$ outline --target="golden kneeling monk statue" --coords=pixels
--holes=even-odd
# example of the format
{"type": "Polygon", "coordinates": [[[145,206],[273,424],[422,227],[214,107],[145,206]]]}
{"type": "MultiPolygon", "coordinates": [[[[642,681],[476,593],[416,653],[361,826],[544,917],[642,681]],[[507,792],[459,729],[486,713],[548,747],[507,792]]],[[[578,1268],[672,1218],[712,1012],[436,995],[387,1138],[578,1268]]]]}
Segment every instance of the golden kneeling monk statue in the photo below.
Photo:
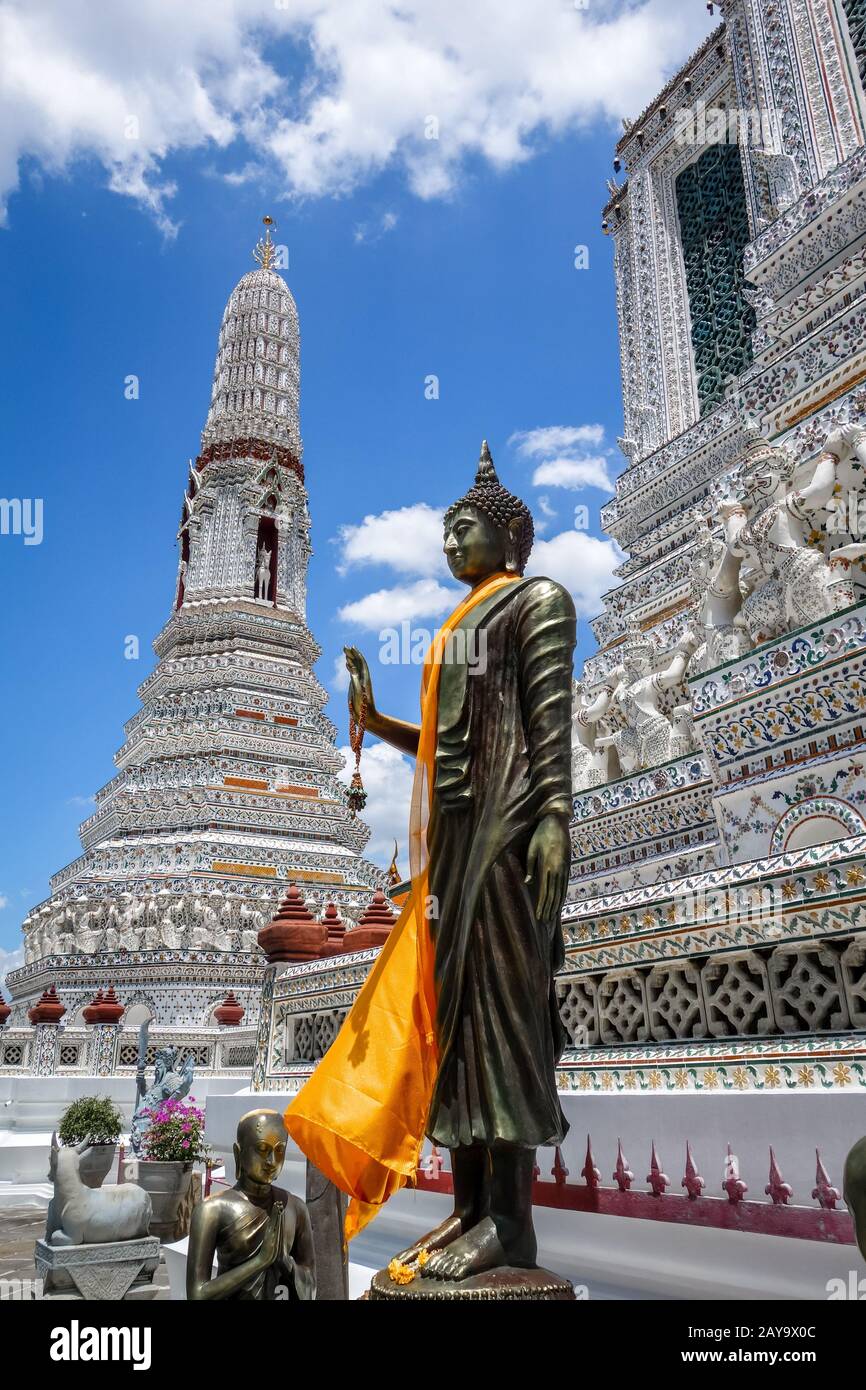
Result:
{"type": "Polygon", "coordinates": [[[230,1299],[253,1300],[311,1300],[316,1297],[315,1262],[311,1225],[305,1204],[286,1190],[272,1186],[283,1167],[288,1136],[281,1114],[272,1110],[261,1109],[248,1112],[239,1121],[234,1152],[237,1180],[233,1188],[212,1195],[194,1209],[190,1233],[187,1269],[187,1299],[192,1300],[230,1299]],[[218,1263],[217,1275],[212,1274],[214,1254],[218,1263]]]}

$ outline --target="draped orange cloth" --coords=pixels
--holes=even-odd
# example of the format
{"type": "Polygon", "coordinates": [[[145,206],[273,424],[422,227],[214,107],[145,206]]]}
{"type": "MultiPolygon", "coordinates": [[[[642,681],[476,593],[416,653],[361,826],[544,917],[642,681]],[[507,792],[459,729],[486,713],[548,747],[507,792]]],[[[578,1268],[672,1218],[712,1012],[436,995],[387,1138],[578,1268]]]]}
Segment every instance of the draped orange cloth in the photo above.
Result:
{"type": "Polygon", "coordinates": [[[337,1037],[284,1115],[288,1132],[314,1165],[352,1198],[346,1217],[345,1237],[350,1240],[375,1216],[392,1193],[415,1179],[438,1067],[434,955],[429,916],[426,835],[434,777],[440,669],[449,636],[468,612],[518,576],[502,573],[488,577],[461,602],[438,631],[424,660],[421,694],[421,722],[410,819],[411,892],[337,1037]]]}

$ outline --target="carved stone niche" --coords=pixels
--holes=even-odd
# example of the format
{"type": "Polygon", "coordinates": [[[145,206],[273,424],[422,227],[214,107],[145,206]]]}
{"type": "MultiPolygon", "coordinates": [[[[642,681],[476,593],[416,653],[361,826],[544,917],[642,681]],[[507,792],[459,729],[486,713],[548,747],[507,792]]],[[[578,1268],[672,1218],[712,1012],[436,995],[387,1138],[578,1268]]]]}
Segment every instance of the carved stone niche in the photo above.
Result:
{"type": "Polygon", "coordinates": [[[649,1035],[647,1015],[646,985],[642,975],[633,971],[611,973],[601,980],[598,990],[598,1003],[601,1038],[604,1044],[638,1043],[646,1041],[649,1035]]]}
{"type": "Polygon", "coordinates": [[[661,964],[652,968],[647,981],[647,996],[651,1036],[655,1041],[681,1040],[706,1037],[708,1033],[706,1012],[701,986],[700,969],[690,961],[679,964],[661,964]]]}
{"type": "Polygon", "coordinates": [[[293,1060],[303,1060],[310,1061],[314,1060],[314,1016],[301,1016],[294,1019],[294,1031],[293,1048],[291,1054],[293,1060]]]}
{"type": "Polygon", "coordinates": [[[323,1057],[335,1039],[348,1013],[347,1009],[332,1009],[318,1013],[314,1017],[314,1060],[323,1057]]]}
{"type": "Polygon", "coordinates": [[[769,982],[765,964],[757,953],[751,951],[740,954],[712,959],[704,965],[701,975],[708,1029],[713,1037],[723,1037],[773,1034],[776,1030],[769,982]]]}
{"type": "Polygon", "coordinates": [[[866,1028],[866,934],[861,934],[850,942],[842,955],[841,962],[846,999],[849,1009],[851,1026],[855,1028],[866,1028]]]}
{"type": "Polygon", "coordinates": [[[582,976],[576,978],[556,981],[556,993],[560,1015],[571,1046],[597,1046],[600,1040],[598,1012],[598,981],[592,976],[582,976]]]}
{"type": "Polygon", "coordinates": [[[850,1022],[839,953],[827,944],[816,942],[801,946],[781,945],[774,950],[767,964],[778,1030],[788,1033],[811,1032],[848,1029],[850,1022]]]}

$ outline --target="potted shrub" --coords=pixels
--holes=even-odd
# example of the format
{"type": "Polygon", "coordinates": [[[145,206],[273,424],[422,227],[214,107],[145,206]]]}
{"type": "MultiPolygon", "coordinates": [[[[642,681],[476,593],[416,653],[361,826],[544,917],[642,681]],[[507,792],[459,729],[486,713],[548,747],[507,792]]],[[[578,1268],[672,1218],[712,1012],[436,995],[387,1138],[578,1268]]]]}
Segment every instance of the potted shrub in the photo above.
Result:
{"type": "Polygon", "coordinates": [[[60,1143],[67,1146],[77,1146],[86,1142],[90,1145],[81,1157],[79,1170],[82,1181],[90,1188],[99,1188],[111,1168],[122,1127],[122,1115],[108,1096],[83,1096],[72,1102],[61,1115],[58,1133],[60,1143]]]}
{"type": "Polygon", "coordinates": [[[204,1141],[204,1112],[195,1105],[193,1096],[185,1100],[172,1098],[164,1101],[154,1110],[140,1112],[150,1119],[150,1125],[143,1137],[142,1159],[137,1166],[137,1182],[150,1193],[154,1208],[149,1232],[164,1241],[179,1240],[188,1233],[192,1207],[190,1196],[194,1164],[207,1162],[211,1152],[204,1141]]]}

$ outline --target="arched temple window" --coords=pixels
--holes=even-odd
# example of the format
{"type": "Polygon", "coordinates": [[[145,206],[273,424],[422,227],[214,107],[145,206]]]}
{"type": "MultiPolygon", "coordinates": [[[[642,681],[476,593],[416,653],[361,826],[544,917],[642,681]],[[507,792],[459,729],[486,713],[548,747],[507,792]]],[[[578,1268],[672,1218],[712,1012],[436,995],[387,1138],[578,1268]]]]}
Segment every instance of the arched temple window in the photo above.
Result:
{"type": "MultiPolygon", "coordinates": [[[[278,554],[278,530],[273,516],[263,515],[259,521],[256,548],[254,590],[256,598],[264,598],[276,606],[278,554]],[[263,591],[263,581],[267,576],[267,582],[263,591]]],[[[276,498],[270,497],[265,506],[276,508],[276,498]]]]}
{"type": "Polygon", "coordinates": [[[142,1023],[152,1021],[154,1017],[152,1009],[146,1004],[142,1002],[134,1002],[129,1005],[124,1016],[123,1022],[124,1028],[138,1028],[142,1023]]]}
{"type": "Polygon", "coordinates": [[[185,527],[181,535],[181,558],[176,605],[177,610],[181,608],[184,599],[186,579],[190,556],[190,541],[188,528],[185,527]]]}

